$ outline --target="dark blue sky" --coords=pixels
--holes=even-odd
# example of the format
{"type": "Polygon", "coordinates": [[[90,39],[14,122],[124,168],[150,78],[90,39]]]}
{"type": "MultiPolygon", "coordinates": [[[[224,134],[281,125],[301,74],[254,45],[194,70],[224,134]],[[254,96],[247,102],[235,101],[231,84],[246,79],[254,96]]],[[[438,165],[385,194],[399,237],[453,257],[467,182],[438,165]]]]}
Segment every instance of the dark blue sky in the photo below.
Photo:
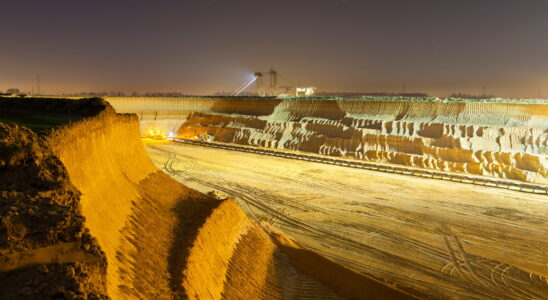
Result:
{"type": "Polygon", "coordinates": [[[480,93],[484,83],[487,93],[505,96],[536,97],[540,87],[544,97],[548,97],[548,0],[457,0],[453,1],[407,0],[394,1],[340,0],[213,0],[143,1],[20,0],[2,2],[0,22],[0,91],[14,86],[29,91],[36,83],[35,76],[40,73],[43,92],[52,93],[98,90],[113,91],[177,91],[204,95],[220,90],[235,90],[252,71],[267,71],[271,66],[276,68],[284,78],[280,84],[311,84],[324,91],[400,91],[404,83],[409,91],[422,91],[441,96],[454,92],[480,93]]]}

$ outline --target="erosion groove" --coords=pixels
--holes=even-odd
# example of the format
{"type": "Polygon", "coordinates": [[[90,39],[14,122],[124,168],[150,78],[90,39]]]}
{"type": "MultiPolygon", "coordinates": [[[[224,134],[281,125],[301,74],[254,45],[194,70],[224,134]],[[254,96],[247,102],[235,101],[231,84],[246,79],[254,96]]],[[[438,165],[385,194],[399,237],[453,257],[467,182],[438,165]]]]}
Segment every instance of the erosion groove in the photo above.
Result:
{"type": "Polygon", "coordinates": [[[189,98],[157,99],[107,98],[120,111],[138,112],[143,127],[158,127],[171,132],[179,137],[297,151],[309,152],[331,156],[345,157],[374,162],[396,164],[419,168],[509,179],[542,184],[548,184],[548,105],[536,103],[497,102],[493,101],[479,102],[424,101],[420,102],[389,101],[271,99],[189,98]],[[241,102],[248,102],[247,108],[241,102]]]}
{"type": "MultiPolygon", "coordinates": [[[[16,125],[0,125],[2,154],[2,206],[2,231],[9,238],[0,242],[2,257],[0,276],[13,279],[0,281],[4,284],[15,280],[19,285],[2,287],[2,298],[12,299],[22,295],[30,299],[45,297],[135,299],[238,299],[250,297],[254,299],[276,299],[295,298],[328,299],[351,298],[406,299],[411,296],[385,283],[342,267],[291,242],[284,234],[250,220],[233,200],[218,200],[186,187],[156,168],[147,156],[141,141],[137,115],[116,114],[108,103],[97,99],[85,102],[94,108],[93,113],[83,114],[71,110],[66,124],[40,136],[16,125]],[[354,288],[347,288],[349,284],[327,278],[332,270],[350,279],[354,288]],[[18,183],[17,176],[34,176],[34,181],[18,183]]],[[[63,113],[63,106],[83,102],[49,99],[28,108],[28,114],[50,109],[57,113],[63,113]]],[[[24,100],[13,99],[8,108],[23,111],[24,100]]],[[[230,109],[217,104],[216,110],[230,109]]]]}

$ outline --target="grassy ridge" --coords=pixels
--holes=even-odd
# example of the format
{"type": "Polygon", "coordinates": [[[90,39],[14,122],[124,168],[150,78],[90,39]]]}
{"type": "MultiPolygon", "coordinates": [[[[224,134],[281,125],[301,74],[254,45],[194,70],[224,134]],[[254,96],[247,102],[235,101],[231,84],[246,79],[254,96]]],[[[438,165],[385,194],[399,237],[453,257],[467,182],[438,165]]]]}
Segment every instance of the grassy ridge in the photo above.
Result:
{"type": "Polygon", "coordinates": [[[104,110],[108,109],[113,110],[107,103],[97,98],[88,98],[75,101],[70,99],[60,98],[27,97],[23,98],[17,97],[0,97],[0,122],[27,127],[37,133],[42,134],[50,131],[51,129],[67,123],[71,121],[75,121],[87,117],[93,116],[104,110]]]}
{"type": "Polygon", "coordinates": [[[11,112],[9,113],[0,113],[0,122],[10,124],[15,124],[26,127],[39,134],[46,132],[53,128],[57,127],[68,122],[66,119],[57,117],[42,115],[38,114],[22,113],[15,113],[11,112]]]}

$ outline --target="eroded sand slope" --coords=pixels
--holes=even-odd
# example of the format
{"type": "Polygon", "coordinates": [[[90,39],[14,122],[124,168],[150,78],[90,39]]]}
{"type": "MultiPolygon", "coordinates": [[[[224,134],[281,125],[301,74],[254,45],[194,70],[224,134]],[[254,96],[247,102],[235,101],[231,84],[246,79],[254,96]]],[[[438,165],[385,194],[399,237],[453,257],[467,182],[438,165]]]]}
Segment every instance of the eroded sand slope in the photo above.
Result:
{"type": "Polygon", "coordinates": [[[197,138],[213,141],[310,152],[333,156],[344,156],[376,162],[389,163],[438,170],[490,176],[539,183],[548,183],[548,105],[537,104],[489,103],[454,103],[432,102],[299,100],[273,100],[267,105],[249,100],[249,107],[261,106],[261,110],[251,112],[241,109],[240,100],[220,100],[207,112],[196,112],[191,114],[179,130],[178,135],[184,138],[197,138]]]}
{"type": "MultiPolygon", "coordinates": [[[[66,186],[74,189],[68,204],[53,203],[53,210],[62,210],[79,217],[78,231],[86,233],[67,237],[75,246],[69,249],[63,247],[65,240],[54,235],[45,242],[36,244],[28,243],[28,236],[23,236],[2,249],[3,269],[3,284],[8,285],[27,271],[45,267],[52,271],[61,266],[81,266],[83,275],[66,284],[94,283],[86,289],[49,288],[33,286],[34,282],[43,282],[47,285],[51,278],[38,271],[27,278],[31,283],[23,283],[24,294],[17,288],[0,298],[35,298],[58,295],[71,299],[93,294],[97,297],[109,297],[115,299],[223,299],[251,298],[256,299],[283,299],[296,297],[313,299],[366,298],[404,299],[410,296],[372,278],[357,274],[303,248],[273,228],[262,226],[248,219],[236,203],[229,199],[221,201],[185,187],[155,167],[146,154],[140,139],[137,116],[116,114],[108,104],[97,99],[90,104],[100,108],[97,113],[86,115],[42,137],[33,136],[27,147],[42,147],[56,162],[66,186]],[[37,247],[52,246],[50,255],[29,261],[22,260],[22,251],[32,252],[37,247]],[[81,248],[96,255],[97,259],[87,261],[72,253],[82,252],[81,248]],[[66,260],[59,260],[60,254],[66,255],[66,260]],[[95,265],[96,272],[86,271],[95,265]],[[337,278],[331,278],[328,274],[337,274],[337,278]],[[84,236],[91,242],[82,242],[84,236]]],[[[2,185],[2,197],[10,201],[21,200],[19,206],[26,205],[45,192],[21,188],[21,195],[13,185],[2,185]]],[[[12,167],[25,170],[29,162],[17,165],[16,155],[22,146],[17,144],[17,138],[6,138],[2,136],[4,144],[15,149],[3,162],[11,163],[12,167]]],[[[46,225],[49,217],[47,213],[31,219],[30,224],[13,217],[15,225],[7,228],[23,228],[46,225]]],[[[3,131],[8,136],[15,137],[20,127],[10,126],[3,131]]],[[[39,170],[42,153],[29,157],[39,170]]],[[[2,217],[12,215],[11,210],[2,208],[2,217]]],[[[72,221],[64,219],[58,222],[70,227],[72,221]]],[[[50,201],[59,196],[53,193],[43,201],[50,201]]],[[[56,272],[56,277],[66,276],[66,271],[56,272]]],[[[57,106],[49,110],[58,113],[62,112],[57,106]]],[[[49,193],[55,188],[46,186],[45,191],[49,193]]],[[[41,107],[33,102],[33,106],[18,107],[41,107]]]]}

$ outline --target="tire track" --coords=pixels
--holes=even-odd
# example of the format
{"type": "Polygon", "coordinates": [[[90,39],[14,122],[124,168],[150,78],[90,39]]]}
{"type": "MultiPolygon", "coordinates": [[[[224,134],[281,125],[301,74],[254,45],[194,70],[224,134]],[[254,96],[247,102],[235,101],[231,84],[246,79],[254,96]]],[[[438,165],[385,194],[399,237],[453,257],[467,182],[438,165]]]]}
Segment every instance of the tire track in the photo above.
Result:
{"type": "MultiPolygon", "coordinates": [[[[358,253],[366,253],[377,257],[381,260],[393,263],[429,277],[443,280],[439,283],[412,280],[398,274],[383,270],[318,249],[314,250],[356,269],[373,272],[377,274],[387,274],[403,283],[420,285],[424,287],[436,289],[440,296],[450,290],[457,294],[462,295],[469,293],[476,294],[479,298],[488,299],[543,299],[547,286],[542,280],[541,276],[525,272],[515,267],[496,261],[470,255],[465,250],[464,246],[457,235],[448,228],[439,229],[447,245],[448,253],[419,241],[414,241],[385,230],[361,225],[364,230],[370,230],[391,239],[405,247],[413,247],[438,260],[449,261],[440,269],[435,269],[412,262],[405,258],[336,233],[338,224],[320,226],[302,221],[292,217],[292,211],[297,210],[330,213],[320,207],[286,199],[278,199],[252,187],[229,181],[219,174],[214,172],[207,172],[211,180],[192,178],[196,182],[223,192],[233,197],[250,211],[254,219],[267,221],[272,224],[297,231],[315,240],[320,240],[332,247],[346,249],[358,253]],[[275,207],[282,204],[282,208],[275,207]]],[[[164,153],[167,158],[165,162],[166,170],[176,176],[181,176],[179,171],[174,169],[173,165],[181,162],[175,153],[161,148],[155,147],[164,153]]],[[[190,159],[182,162],[196,168],[201,167],[194,161],[190,159]]],[[[421,225],[427,225],[422,223],[429,220],[421,220],[421,225]]],[[[428,224],[433,229],[437,228],[432,224],[428,224]]],[[[315,179],[311,184],[317,184],[315,179]]]]}
{"type": "Polygon", "coordinates": [[[522,192],[540,194],[548,194],[548,186],[530,183],[522,183],[506,180],[453,173],[443,172],[432,170],[412,168],[403,166],[398,166],[346,159],[341,159],[325,156],[296,153],[245,146],[213,142],[209,142],[192,140],[175,138],[173,141],[175,142],[208,147],[245,152],[263,155],[268,155],[277,157],[323,163],[370,170],[407,175],[459,182],[461,183],[478,185],[495,188],[506,189],[522,192]]]}

